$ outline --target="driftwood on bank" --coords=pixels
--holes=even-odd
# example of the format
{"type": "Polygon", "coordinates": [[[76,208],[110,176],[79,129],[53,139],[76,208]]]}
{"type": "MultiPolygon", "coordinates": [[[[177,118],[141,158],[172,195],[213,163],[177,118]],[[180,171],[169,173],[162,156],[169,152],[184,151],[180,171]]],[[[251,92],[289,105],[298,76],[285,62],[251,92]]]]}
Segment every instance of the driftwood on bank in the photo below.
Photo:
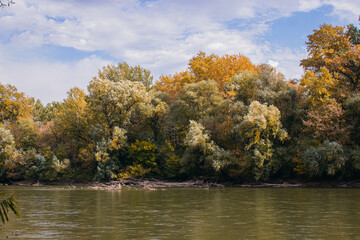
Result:
{"type": "Polygon", "coordinates": [[[245,184],[235,185],[235,187],[253,188],[292,188],[301,187],[305,187],[305,185],[300,183],[291,184],[291,183],[284,182],[282,183],[263,183],[249,184],[245,184]]]}
{"type": "Polygon", "coordinates": [[[161,188],[201,188],[220,187],[224,187],[224,185],[218,183],[206,182],[198,180],[196,181],[174,182],[169,182],[156,180],[138,179],[127,179],[119,181],[113,181],[105,183],[96,183],[98,184],[88,186],[87,188],[97,190],[119,190],[123,188],[142,188],[146,190],[155,190],[161,188]]]}
{"type": "Polygon", "coordinates": [[[10,182],[11,185],[23,185],[42,186],[61,185],[66,187],[64,188],[68,190],[83,189],[106,190],[119,190],[123,188],[141,188],[147,190],[152,190],[168,188],[202,188],[206,189],[213,188],[234,187],[247,188],[360,188],[360,180],[346,181],[325,181],[303,182],[292,181],[288,182],[282,181],[267,183],[258,182],[237,184],[231,183],[226,183],[222,184],[213,182],[208,182],[200,180],[195,180],[180,182],[171,182],[152,179],[134,179],[132,178],[119,181],[113,181],[101,183],[97,182],[86,183],[60,182],[56,182],[44,183],[29,181],[10,182]]]}
{"type": "Polygon", "coordinates": [[[142,187],[147,188],[145,187],[162,188],[174,188],[179,187],[183,188],[190,187],[201,187],[205,188],[214,187],[224,187],[224,185],[216,183],[200,181],[200,180],[195,181],[175,182],[169,182],[156,180],[126,179],[119,182],[124,186],[135,187],[142,187]]]}

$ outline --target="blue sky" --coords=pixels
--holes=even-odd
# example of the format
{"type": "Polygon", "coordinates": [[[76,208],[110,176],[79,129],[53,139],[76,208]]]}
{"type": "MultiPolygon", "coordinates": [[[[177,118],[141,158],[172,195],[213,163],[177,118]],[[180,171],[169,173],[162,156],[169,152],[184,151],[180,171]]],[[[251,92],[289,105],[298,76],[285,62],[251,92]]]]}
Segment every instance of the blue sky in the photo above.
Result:
{"type": "Polygon", "coordinates": [[[303,72],[299,65],[299,61],[306,56],[306,37],[321,24],[346,25],[352,23],[358,26],[358,17],[360,13],[360,1],[356,0],[241,0],[154,0],[150,1],[130,0],[107,1],[81,0],[16,0],[14,5],[0,10],[0,24],[2,28],[0,32],[0,83],[15,85],[21,91],[44,102],[59,101],[66,97],[66,91],[75,86],[85,89],[92,78],[102,66],[125,61],[132,65],[140,65],[152,71],[156,80],[160,74],[169,74],[186,69],[188,60],[200,51],[204,51],[209,54],[214,53],[219,55],[240,53],[248,57],[256,64],[269,63],[285,74],[286,78],[300,78],[303,72]]]}

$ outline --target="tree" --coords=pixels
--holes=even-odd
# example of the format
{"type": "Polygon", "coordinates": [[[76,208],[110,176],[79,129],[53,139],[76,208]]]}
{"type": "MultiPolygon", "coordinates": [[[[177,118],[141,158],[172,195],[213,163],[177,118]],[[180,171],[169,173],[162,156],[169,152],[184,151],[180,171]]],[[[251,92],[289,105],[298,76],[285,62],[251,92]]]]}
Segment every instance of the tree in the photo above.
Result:
{"type": "Polygon", "coordinates": [[[113,81],[106,79],[98,78],[94,78],[90,83],[88,87],[89,93],[88,100],[95,124],[94,129],[94,135],[99,135],[99,139],[94,139],[96,143],[96,159],[98,164],[97,179],[107,180],[117,178],[116,174],[120,167],[120,159],[119,154],[121,155],[123,151],[122,147],[126,142],[127,129],[131,123],[131,118],[137,109],[142,104],[149,104],[150,98],[145,86],[140,81],[119,80],[113,81]]]}
{"type": "Polygon", "coordinates": [[[346,52],[338,56],[331,58],[325,60],[326,64],[329,68],[335,72],[335,76],[339,75],[344,85],[343,88],[344,88],[350,91],[358,91],[360,87],[360,45],[356,45],[346,52]]]}
{"type": "Polygon", "coordinates": [[[26,98],[24,93],[18,92],[17,88],[11,85],[2,85],[0,82],[0,122],[9,121],[14,121],[19,118],[29,116],[32,111],[32,104],[31,99],[26,98]]]}
{"type": "Polygon", "coordinates": [[[187,147],[186,151],[183,157],[184,166],[187,173],[191,176],[206,176],[208,177],[212,175],[217,171],[219,171],[231,161],[231,157],[229,152],[222,149],[218,146],[211,140],[210,136],[203,126],[199,123],[191,120],[189,125],[189,129],[186,135],[184,142],[187,147]]]}
{"type": "Polygon", "coordinates": [[[359,145],[360,143],[360,94],[356,93],[355,95],[349,96],[344,104],[345,113],[344,115],[347,123],[351,126],[350,131],[351,140],[356,144],[359,145]]]}
{"type": "Polygon", "coordinates": [[[278,109],[272,105],[268,106],[257,101],[254,101],[250,104],[248,112],[244,117],[242,122],[234,127],[234,132],[244,139],[245,146],[245,150],[250,154],[251,168],[252,169],[256,180],[267,179],[274,170],[278,168],[280,164],[273,157],[274,152],[273,148],[275,141],[282,141],[286,140],[288,136],[286,131],[282,127],[280,120],[280,113],[278,109]]]}
{"type": "Polygon", "coordinates": [[[134,66],[130,66],[125,62],[121,63],[117,64],[119,65],[109,65],[105,66],[102,70],[99,70],[98,77],[98,78],[102,79],[106,79],[112,81],[112,82],[116,82],[124,80],[135,81],[141,82],[146,88],[148,90],[149,90],[152,84],[153,78],[150,71],[141,67],[141,66],[137,65],[133,67],[134,66]]]}
{"type": "MultiPolygon", "coordinates": [[[[285,79],[284,75],[276,70],[276,69],[267,64],[259,64],[255,72],[249,71],[240,71],[239,74],[233,76],[231,84],[227,85],[229,91],[233,92],[234,99],[238,101],[242,101],[245,105],[249,105],[251,101],[258,101],[262,103],[267,103],[275,106],[280,109],[288,109],[291,105],[296,97],[296,90],[290,86],[290,85],[285,79]]],[[[281,114],[286,114],[286,113],[282,111],[281,114]]]]}
{"type": "Polygon", "coordinates": [[[16,121],[8,126],[12,133],[14,137],[16,145],[16,148],[26,150],[24,151],[31,149],[37,149],[38,145],[37,144],[37,129],[36,125],[31,117],[26,117],[28,118],[21,118],[16,121]]]}
{"type": "Polygon", "coordinates": [[[246,149],[250,149],[254,145],[258,144],[262,138],[270,139],[274,139],[278,138],[281,140],[287,139],[287,134],[285,130],[281,128],[280,116],[280,112],[277,108],[272,105],[268,106],[257,101],[254,101],[250,104],[248,112],[245,116],[242,122],[235,128],[239,131],[240,135],[244,136],[247,143],[246,145],[246,149]]]}
{"type": "Polygon", "coordinates": [[[326,24],[322,24],[319,29],[314,30],[314,33],[308,36],[308,41],[306,42],[308,54],[308,58],[301,60],[301,65],[307,71],[319,72],[322,67],[327,67],[326,60],[333,58],[337,56],[350,50],[351,48],[351,43],[346,33],[345,27],[339,26],[334,26],[326,24]]]}
{"type": "Polygon", "coordinates": [[[184,137],[185,137],[190,120],[193,120],[205,125],[212,135],[214,134],[216,141],[220,143],[219,138],[223,138],[223,135],[231,131],[231,127],[227,126],[230,121],[229,110],[230,104],[229,100],[225,99],[223,95],[219,90],[217,83],[213,80],[204,80],[202,81],[184,85],[183,90],[177,96],[176,101],[171,104],[169,113],[166,119],[168,130],[172,130],[170,136],[174,136],[175,138],[169,138],[170,142],[175,146],[182,145],[184,137]]]}
{"type": "Polygon", "coordinates": [[[66,157],[71,158],[73,165],[81,149],[87,149],[91,143],[91,135],[90,131],[91,125],[91,119],[89,107],[86,101],[86,95],[84,91],[76,87],[68,91],[68,96],[63,103],[59,105],[54,124],[57,132],[62,135],[62,141],[68,149],[67,148],[68,156],[66,157]]]}
{"type": "Polygon", "coordinates": [[[4,129],[6,128],[0,126],[0,166],[1,168],[5,161],[11,158],[16,149],[15,148],[15,143],[14,138],[10,131],[11,130],[4,129]]]}
{"type": "Polygon", "coordinates": [[[188,71],[181,71],[183,72],[176,73],[172,75],[161,75],[159,79],[160,80],[156,82],[155,86],[158,91],[165,92],[171,95],[176,95],[180,92],[185,84],[187,84],[195,82],[195,79],[193,75],[188,71]]]}
{"type": "Polygon", "coordinates": [[[339,95],[338,93],[339,87],[338,89],[339,83],[334,78],[331,74],[328,69],[323,67],[318,74],[312,71],[307,71],[303,77],[300,81],[301,89],[302,94],[305,96],[305,100],[310,107],[315,107],[324,103],[328,101],[333,98],[333,99],[337,99],[339,95]]]}
{"type": "Polygon", "coordinates": [[[246,70],[251,71],[255,71],[255,67],[248,58],[240,54],[232,55],[225,55],[221,57],[214,54],[208,56],[203,52],[199,52],[197,56],[192,58],[189,62],[189,67],[191,71],[197,80],[198,81],[210,79],[216,81],[220,90],[224,91],[225,84],[231,82],[231,78],[235,75],[242,71],[246,70]]]}
{"type": "Polygon", "coordinates": [[[161,76],[159,81],[155,84],[157,89],[175,95],[181,91],[185,84],[188,84],[205,80],[214,80],[218,85],[221,92],[226,95],[228,94],[225,88],[226,84],[231,82],[232,76],[237,74],[241,71],[246,70],[251,71],[255,71],[255,67],[248,58],[240,54],[219,56],[212,54],[208,56],[203,52],[199,52],[198,55],[190,59],[187,70],[173,75],[165,76],[161,76]]]}
{"type": "Polygon", "coordinates": [[[305,59],[301,60],[301,66],[303,66],[306,71],[311,71],[316,74],[321,72],[324,67],[328,69],[335,79],[340,82],[339,87],[345,91],[355,91],[359,89],[360,85],[360,66],[359,62],[360,58],[360,50],[358,45],[360,37],[360,30],[353,25],[349,25],[345,27],[325,24],[320,26],[320,29],[314,30],[313,34],[308,36],[307,49],[309,56],[305,59]]]}
{"type": "Polygon", "coordinates": [[[228,87],[234,92],[235,96],[235,100],[240,101],[242,101],[244,104],[249,105],[251,101],[255,100],[255,97],[259,89],[260,82],[258,81],[257,76],[252,72],[246,71],[242,71],[236,75],[234,75],[232,79],[232,84],[228,87]]]}
{"type": "Polygon", "coordinates": [[[88,99],[92,112],[94,113],[98,123],[104,126],[105,134],[110,134],[111,137],[115,126],[126,129],[132,111],[141,103],[151,101],[145,87],[142,83],[137,81],[135,82],[127,80],[121,80],[114,82],[107,79],[95,78],[89,83],[88,89],[90,93],[88,99]]]}
{"type": "Polygon", "coordinates": [[[215,106],[220,103],[223,99],[218,87],[217,83],[213,80],[202,80],[202,81],[190,84],[185,84],[183,91],[179,97],[179,99],[183,100],[188,106],[190,111],[194,111],[196,116],[193,120],[203,118],[209,115],[215,106]]]}
{"type": "Polygon", "coordinates": [[[305,132],[312,134],[314,138],[322,142],[325,140],[332,141],[337,141],[342,144],[349,142],[350,138],[350,134],[349,127],[345,126],[345,118],[344,112],[340,104],[333,99],[315,108],[310,109],[307,114],[307,120],[304,120],[303,123],[305,127],[305,132]]]}
{"type": "Polygon", "coordinates": [[[303,154],[302,159],[304,163],[306,169],[310,177],[322,177],[333,176],[337,173],[344,167],[346,160],[344,156],[343,150],[341,145],[336,142],[325,141],[321,146],[317,147],[313,147],[306,150],[303,154]]]}
{"type": "Polygon", "coordinates": [[[153,168],[157,166],[155,156],[156,145],[150,143],[146,141],[135,141],[137,142],[131,144],[129,154],[135,164],[140,164],[148,168],[153,168]]]}

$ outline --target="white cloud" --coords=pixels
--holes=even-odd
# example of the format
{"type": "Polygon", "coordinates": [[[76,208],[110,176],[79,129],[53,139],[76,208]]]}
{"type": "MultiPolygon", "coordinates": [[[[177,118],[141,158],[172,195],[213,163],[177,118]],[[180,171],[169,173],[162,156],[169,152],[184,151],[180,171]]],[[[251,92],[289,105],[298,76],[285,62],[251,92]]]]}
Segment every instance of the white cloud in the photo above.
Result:
{"type": "Polygon", "coordinates": [[[286,77],[290,79],[295,79],[293,78],[299,79],[303,73],[303,72],[302,68],[298,65],[300,64],[300,59],[304,59],[307,55],[307,54],[305,49],[296,50],[288,48],[279,48],[274,51],[271,55],[272,60],[269,60],[268,64],[272,65],[269,63],[272,61],[278,63],[277,67],[278,71],[284,73],[286,77]]]}
{"type": "Polygon", "coordinates": [[[70,63],[50,62],[12,62],[0,61],[0,67],[1,83],[15,85],[19,91],[25,92],[29,96],[35,96],[40,99],[45,103],[53,101],[60,101],[66,98],[67,91],[71,88],[77,86],[85,90],[90,80],[97,75],[98,68],[111,63],[95,56],[90,56],[79,61],[70,63]]]}
{"type": "Polygon", "coordinates": [[[278,61],[270,60],[272,59],[268,60],[268,62],[267,63],[271,66],[275,68],[279,65],[279,62],[278,61]]]}
{"type": "Polygon", "coordinates": [[[303,1],[299,1],[299,11],[303,11],[305,12],[310,11],[319,7],[323,4],[321,0],[301,0],[303,1]]]}
{"type": "Polygon", "coordinates": [[[20,0],[13,6],[0,13],[0,24],[2,28],[0,36],[6,47],[6,53],[0,56],[2,79],[16,85],[30,95],[48,101],[52,97],[57,100],[62,98],[67,90],[79,81],[84,87],[91,77],[106,61],[98,57],[90,57],[74,64],[59,59],[57,62],[38,60],[35,55],[27,60],[21,59],[21,49],[32,49],[46,44],[73,48],[82,51],[102,51],[114,58],[132,64],[139,64],[151,70],[155,76],[185,69],[189,59],[202,49],[208,53],[225,54],[242,53],[256,63],[265,62],[278,63],[278,67],[289,77],[298,77],[301,72],[298,61],[305,56],[303,50],[274,48],[261,38],[270,30],[269,24],[276,19],[289,16],[296,12],[308,12],[328,3],[334,7],[334,13],[339,15],[351,13],[351,17],[360,12],[358,1],[342,0],[275,0],[271,1],[259,0],[196,0],[157,0],[153,1],[125,0],[121,1],[111,0],[105,2],[77,0],[54,1],[50,0],[20,0]],[[235,27],[229,27],[234,22],[235,27]]]}
{"type": "Polygon", "coordinates": [[[333,14],[338,16],[341,19],[346,22],[358,23],[357,22],[359,17],[360,11],[360,2],[357,0],[325,0],[324,3],[327,4],[331,5],[334,7],[333,14]]]}

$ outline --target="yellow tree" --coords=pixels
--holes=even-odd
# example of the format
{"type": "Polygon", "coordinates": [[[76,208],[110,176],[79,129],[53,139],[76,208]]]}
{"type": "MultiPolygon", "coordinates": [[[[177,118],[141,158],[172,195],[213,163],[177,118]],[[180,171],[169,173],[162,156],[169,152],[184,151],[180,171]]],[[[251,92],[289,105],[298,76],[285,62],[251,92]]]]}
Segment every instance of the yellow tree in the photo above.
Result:
{"type": "Polygon", "coordinates": [[[77,139],[77,141],[83,141],[86,136],[88,124],[89,117],[87,116],[88,108],[86,101],[86,95],[84,91],[80,88],[74,87],[68,91],[68,98],[65,99],[63,103],[59,106],[58,111],[56,115],[57,119],[56,123],[63,132],[64,130],[69,137],[77,139]]]}
{"type": "Polygon", "coordinates": [[[210,79],[216,81],[220,90],[224,91],[224,87],[226,83],[231,82],[231,78],[235,75],[244,70],[255,71],[255,67],[248,58],[240,54],[232,55],[225,55],[221,57],[216,55],[212,54],[208,56],[203,52],[199,52],[197,56],[192,58],[189,62],[189,68],[195,77],[196,81],[206,80],[210,79]]]}
{"type": "Polygon", "coordinates": [[[2,85],[0,82],[0,122],[6,121],[6,120],[10,121],[14,121],[19,118],[28,116],[32,113],[33,107],[32,100],[26,97],[24,93],[18,92],[17,88],[11,85],[2,85]]]}
{"type": "Polygon", "coordinates": [[[240,54],[219,56],[214,54],[208,55],[203,52],[199,52],[196,56],[190,59],[187,70],[173,75],[161,76],[159,81],[156,84],[156,89],[175,95],[180,92],[185,84],[197,82],[204,80],[213,80],[217,83],[219,88],[223,93],[227,93],[225,87],[226,83],[230,83],[233,76],[244,70],[255,71],[256,67],[251,62],[248,58],[240,54]]]}
{"type": "Polygon", "coordinates": [[[360,31],[352,25],[349,25],[345,27],[341,26],[335,26],[324,24],[319,29],[315,30],[313,34],[308,36],[307,49],[308,53],[308,57],[302,60],[300,65],[303,66],[306,71],[312,71],[317,74],[321,73],[323,67],[327,68],[336,80],[340,83],[338,86],[344,93],[341,94],[345,97],[347,92],[357,91],[360,86],[360,44],[360,31]]]}
{"type": "Polygon", "coordinates": [[[155,86],[158,91],[169,93],[170,95],[174,96],[182,90],[184,85],[186,84],[195,82],[195,79],[193,75],[188,71],[184,71],[182,72],[176,73],[172,75],[161,75],[160,77],[160,81],[156,82],[155,86]]]}
{"type": "Polygon", "coordinates": [[[90,139],[91,138],[90,134],[91,118],[89,113],[89,109],[88,105],[86,101],[86,95],[84,91],[80,88],[74,87],[68,91],[68,96],[63,103],[59,105],[58,109],[54,123],[56,131],[62,137],[62,141],[64,145],[67,149],[67,154],[70,159],[74,162],[81,151],[83,156],[85,152],[88,153],[92,152],[92,145],[90,139]]]}
{"type": "Polygon", "coordinates": [[[314,30],[314,33],[308,36],[308,42],[306,42],[308,54],[307,58],[302,60],[300,65],[304,67],[305,70],[311,70],[309,71],[319,72],[322,67],[327,67],[326,59],[330,59],[335,57],[342,53],[348,52],[351,48],[351,43],[348,36],[346,34],[345,27],[339,26],[334,26],[326,24],[322,24],[318,30],[314,30]]]}
{"type": "Polygon", "coordinates": [[[332,98],[337,98],[338,94],[338,90],[339,83],[332,75],[329,70],[323,67],[318,74],[312,71],[307,71],[300,81],[301,89],[300,89],[302,93],[305,97],[306,101],[309,106],[314,107],[318,106],[332,98]]]}

